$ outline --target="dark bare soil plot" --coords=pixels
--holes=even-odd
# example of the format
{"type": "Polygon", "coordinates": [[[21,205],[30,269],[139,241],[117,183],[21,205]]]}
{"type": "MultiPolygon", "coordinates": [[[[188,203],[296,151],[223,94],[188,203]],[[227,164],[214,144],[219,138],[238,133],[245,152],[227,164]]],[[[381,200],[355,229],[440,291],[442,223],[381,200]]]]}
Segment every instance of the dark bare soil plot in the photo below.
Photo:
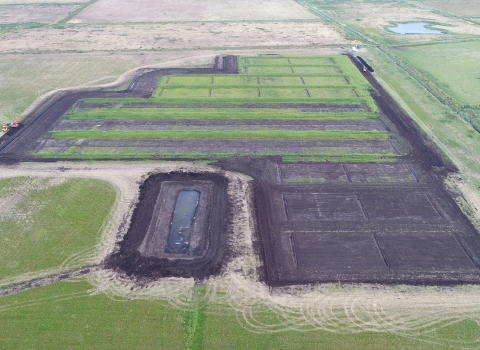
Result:
{"type": "Polygon", "coordinates": [[[384,183],[407,183],[424,181],[424,175],[422,170],[407,163],[395,162],[397,163],[381,163],[375,164],[369,163],[365,164],[359,163],[343,163],[345,164],[333,163],[303,164],[281,164],[278,168],[279,176],[284,183],[311,182],[322,183],[326,182],[333,183],[362,183],[366,184],[371,183],[375,184],[384,183]]]}
{"type": "Polygon", "coordinates": [[[233,129],[240,130],[251,130],[269,128],[277,129],[300,130],[341,130],[364,131],[385,131],[385,127],[375,119],[353,120],[278,120],[271,119],[261,120],[224,120],[220,119],[212,120],[197,119],[193,120],[163,119],[148,119],[132,120],[106,119],[80,120],[62,119],[52,130],[100,130],[104,131],[113,130],[204,130],[229,130],[233,129]]]}
{"type": "Polygon", "coordinates": [[[295,194],[287,193],[283,195],[285,211],[287,220],[298,221],[357,221],[366,220],[358,199],[355,195],[348,194],[316,193],[309,193],[295,194]]]}
{"type": "Polygon", "coordinates": [[[393,270],[411,269],[418,270],[428,270],[449,272],[457,270],[470,271],[473,273],[478,273],[478,268],[476,263],[466,250],[459,244],[459,238],[453,233],[444,234],[440,233],[428,234],[397,233],[395,234],[378,234],[378,241],[384,254],[389,266],[393,270]]]}
{"type": "Polygon", "coordinates": [[[227,179],[220,175],[210,174],[182,173],[169,173],[167,174],[153,174],[141,185],[139,202],[133,214],[128,232],[119,244],[119,250],[106,259],[105,266],[137,278],[156,278],[170,276],[204,278],[219,271],[221,264],[225,259],[227,222],[229,215],[229,208],[226,190],[227,179]],[[198,191],[201,197],[195,216],[191,238],[191,248],[184,254],[169,252],[166,245],[168,232],[173,215],[173,209],[177,193],[183,190],[191,190],[198,191]]]}
{"type": "Polygon", "coordinates": [[[300,183],[304,182],[315,183],[347,183],[349,180],[345,171],[343,164],[337,163],[319,163],[317,164],[282,164],[277,167],[279,182],[286,183],[300,183]]]}
{"type": "Polygon", "coordinates": [[[297,269],[303,272],[315,273],[319,270],[326,270],[335,271],[348,270],[360,272],[367,270],[384,270],[386,267],[381,254],[372,235],[365,235],[353,233],[295,233],[292,237],[292,243],[297,261],[297,269]]]}

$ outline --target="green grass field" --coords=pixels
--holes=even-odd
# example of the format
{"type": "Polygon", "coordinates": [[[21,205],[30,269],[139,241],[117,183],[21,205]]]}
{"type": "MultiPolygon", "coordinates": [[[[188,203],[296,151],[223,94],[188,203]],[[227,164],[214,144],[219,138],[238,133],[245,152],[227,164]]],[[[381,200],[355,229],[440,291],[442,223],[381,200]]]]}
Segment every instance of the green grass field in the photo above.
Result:
{"type": "Polygon", "coordinates": [[[401,51],[394,52],[404,59],[411,65],[422,73],[430,80],[435,83],[438,87],[463,104],[470,105],[480,105],[480,67],[478,63],[478,53],[480,49],[480,41],[468,41],[470,42],[453,43],[435,44],[420,46],[408,47],[401,51]]]}
{"type": "Polygon", "coordinates": [[[57,184],[55,179],[27,178],[0,179],[0,190],[2,202],[9,202],[12,207],[10,212],[4,213],[0,216],[0,279],[42,270],[54,269],[65,263],[70,268],[78,267],[88,263],[87,259],[98,242],[104,224],[108,217],[115,199],[115,191],[109,184],[98,180],[74,179],[68,179],[57,184]]]}
{"type": "Polygon", "coordinates": [[[83,110],[74,110],[63,117],[67,119],[78,120],[103,119],[117,120],[134,119],[200,119],[204,120],[227,119],[255,119],[304,120],[329,119],[333,120],[352,119],[369,119],[378,117],[376,113],[366,112],[322,112],[290,108],[241,108],[233,106],[230,108],[170,108],[166,107],[160,108],[95,108],[83,110]]]}
{"type": "Polygon", "coordinates": [[[15,55],[3,57],[0,61],[0,123],[10,122],[23,113],[37,98],[51,90],[82,84],[99,82],[103,83],[112,82],[121,74],[135,67],[134,62],[128,59],[109,56],[80,56],[61,55],[53,57],[44,57],[37,55],[15,55]],[[100,79],[105,76],[108,79],[100,79]]]}
{"type": "Polygon", "coordinates": [[[138,300],[112,299],[103,294],[91,295],[90,291],[92,287],[83,277],[29,290],[13,295],[0,298],[0,318],[2,325],[0,332],[0,343],[3,349],[184,349],[184,312],[170,307],[164,300],[138,300]]]}
{"type": "MultiPolygon", "coordinates": [[[[474,349],[478,347],[479,325],[473,320],[460,320],[439,325],[433,324],[422,332],[405,330],[401,332],[390,332],[387,323],[383,331],[362,331],[355,329],[349,333],[324,330],[315,323],[301,331],[284,323],[282,315],[260,305],[247,314],[248,323],[237,310],[228,305],[205,301],[204,287],[193,287],[191,300],[184,300],[185,307],[181,309],[171,307],[164,298],[127,300],[120,297],[112,298],[102,293],[92,293],[92,287],[84,277],[27,290],[21,293],[0,298],[0,341],[3,349],[29,349],[58,348],[81,349],[204,349],[326,349],[331,350],[355,348],[360,350],[409,349],[441,350],[456,348],[474,349]]],[[[340,330],[342,319],[338,319],[340,330]]]]}

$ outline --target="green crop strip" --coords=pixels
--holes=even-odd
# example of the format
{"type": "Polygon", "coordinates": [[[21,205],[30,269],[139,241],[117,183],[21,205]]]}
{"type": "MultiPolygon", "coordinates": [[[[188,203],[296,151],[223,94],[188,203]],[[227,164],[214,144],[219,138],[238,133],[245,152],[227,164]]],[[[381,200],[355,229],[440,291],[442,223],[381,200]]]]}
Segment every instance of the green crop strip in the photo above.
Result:
{"type": "Polygon", "coordinates": [[[227,119],[283,119],[290,120],[303,119],[310,120],[323,119],[340,120],[369,119],[378,117],[376,113],[366,112],[332,112],[310,111],[302,111],[298,109],[287,108],[283,109],[263,108],[94,108],[86,110],[77,110],[64,116],[65,119],[80,120],[105,119],[200,119],[204,120],[227,119]]]}
{"type": "Polygon", "coordinates": [[[220,131],[202,130],[188,131],[180,130],[158,131],[99,131],[95,130],[83,131],[52,131],[52,139],[290,139],[322,139],[326,140],[343,139],[385,139],[389,136],[387,132],[377,131],[318,131],[314,130],[302,131],[274,130],[224,130],[220,131]]]}

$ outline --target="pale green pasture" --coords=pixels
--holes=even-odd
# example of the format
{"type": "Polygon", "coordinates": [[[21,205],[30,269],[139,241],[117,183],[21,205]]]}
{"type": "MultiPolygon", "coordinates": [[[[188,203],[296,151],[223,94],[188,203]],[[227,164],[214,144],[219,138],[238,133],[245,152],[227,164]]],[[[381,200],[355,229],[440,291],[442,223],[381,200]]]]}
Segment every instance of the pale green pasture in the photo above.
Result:
{"type": "Polygon", "coordinates": [[[215,76],[214,79],[214,85],[246,85],[257,84],[257,77],[248,76],[240,75],[221,75],[219,76],[215,76]]]}
{"type": "Polygon", "coordinates": [[[467,42],[425,45],[405,48],[405,51],[396,51],[395,53],[403,58],[415,68],[424,74],[439,87],[447,93],[462,103],[470,105],[480,105],[480,66],[479,61],[480,41],[469,41],[467,42]]]}
{"type": "Polygon", "coordinates": [[[92,294],[92,286],[83,278],[79,278],[28,290],[21,293],[0,298],[0,342],[2,349],[171,349],[184,349],[184,324],[185,313],[170,306],[164,300],[128,300],[98,293],[92,294]]]}
{"type": "Polygon", "coordinates": [[[336,89],[330,88],[308,88],[308,92],[309,92],[311,98],[335,98],[333,97],[340,98],[356,98],[357,96],[353,91],[351,88],[336,89]]]}
{"type": "Polygon", "coordinates": [[[293,69],[295,74],[329,74],[340,73],[340,72],[337,67],[321,66],[294,66],[293,69]]]}
{"type": "Polygon", "coordinates": [[[66,54],[57,54],[55,55],[12,55],[0,56],[0,123],[10,122],[20,115],[40,96],[52,90],[81,84],[98,82],[103,83],[114,81],[116,77],[135,66],[133,61],[111,55],[105,56],[82,56],[66,54]],[[100,79],[105,76],[108,79],[100,79]]]}
{"type": "Polygon", "coordinates": [[[0,216],[0,279],[25,273],[58,268],[63,264],[63,268],[71,268],[81,266],[88,263],[89,254],[93,253],[101,235],[104,223],[108,220],[110,211],[115,199],[115,189],[105,181],[81,179],[64,179],[66,180],[21,177],[0,180],[0,199],[9,209],[0,216]]]}
{"type": "Polygon", "coordinates": [[[159,98],[178,98],[182,99],[193,98],[209,98],[209,89],[205,88],[169,88],[167,89],[163,89],[160,94],[159,98]]]}
{"type": "Polygon", "coordinates": [[[308,98],[305,88],[262,88],[261,90],[260,88],[261,96],[261,97],[266,98],[308,98]]]}
{"type": "Polygon", "coordinates": [[[170,108],[166,107],[162,108],[131,108],[127,107],[119,108],[95,108],[84,110],[76,110],[66,115],[66,119],[80,120],[99,119],[205,119],[311,119],[362,119],[375,118],[377,114],[369,112],[328,112],[290,108],[242,108],[232,105],[232,108],[170,108]]]}
{"type": "Polygon", "coordinates": [[[173,85],[206,85],[211,84],[213,76],[202,76],[190,75],[176,76],[172,75],[174,76],[169,76],[164,79],[163,82],[164,84],[173,85]]]}
{"type": "Polygon", "coordinates": [[[240,66],[241,64],[254,65],[287,65],[289,64],[288,59],[288,57],[243,57],[239,59],[240,66]]]}
{"type": "Polygon", "coordinates": [[[259,77],[260,85],[303,85],[302,80],[301,82],[301,77],[285,76],[287,77],[259,77]]]}
{"type": "Polygon", "coordinates": [[[330,57],[320,56],[314,57],[242,57],[239,61],[242,66],[242,64],[251,65],[296,65],[316,65],[335,64],[330,57]]]}
{"type": "Polygon", "coordinates": [[[293,72],[290,66],[247,66],[240,72],[243,74],[258,74],[262,75],[275,74],[280,74],[284,75],[293,74],[293,72]]]}
{"type": "Polygon", "coordinates": [[[306,85],[345,85],[348,83],[347,82],[343,76],[304,76],[303,79],[306,85]]]}
{"type": "Polygon", "coordinates": [[[224,99],[224,98],[228,99],[232,98],[236,99],[251,98],[256,98],[257,96],[257,89],[255,88],[226,88],[222,89],[218,88],[216,89],[212,89],[211,96],[213,98],[220,99],[224,99]]]}

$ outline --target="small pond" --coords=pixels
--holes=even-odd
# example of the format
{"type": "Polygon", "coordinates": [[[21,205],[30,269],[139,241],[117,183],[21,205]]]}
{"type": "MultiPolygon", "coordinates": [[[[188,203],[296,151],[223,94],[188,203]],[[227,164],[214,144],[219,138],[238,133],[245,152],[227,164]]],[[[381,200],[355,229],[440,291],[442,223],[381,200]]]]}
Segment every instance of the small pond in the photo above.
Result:
{"type": "Polygon", "coordinates": [[[179,191],[173,215],[168,241],[168,245],[166,251],[169,253],[185,253],[188,249],[190,245],[190,238],[192,230],[192,225],[195,217],[195,213],[198,205],[200,194],[198,191],[179,191]]]}
{"type": "Polygon", "coordinates": [[[439,30],[432,29],[424,27],[429,24],[425,22],[411,22],[407,23],[398,23],[396,27],[388,27],[388,29],[398,34],[444,34],[439,30]]]}

